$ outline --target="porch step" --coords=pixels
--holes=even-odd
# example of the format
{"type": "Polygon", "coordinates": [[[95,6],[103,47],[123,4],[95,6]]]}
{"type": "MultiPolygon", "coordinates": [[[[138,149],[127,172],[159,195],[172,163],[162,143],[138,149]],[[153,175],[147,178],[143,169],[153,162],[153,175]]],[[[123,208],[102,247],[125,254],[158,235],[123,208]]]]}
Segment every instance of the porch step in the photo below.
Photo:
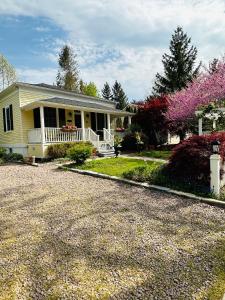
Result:
{"type": "Polygon", "coordinates": [[[114,157],[115,156],[115,152],[114,149],[110,149],[108,150],[103,150],[98,152],[98,156],[101,157],[114,157]]]}

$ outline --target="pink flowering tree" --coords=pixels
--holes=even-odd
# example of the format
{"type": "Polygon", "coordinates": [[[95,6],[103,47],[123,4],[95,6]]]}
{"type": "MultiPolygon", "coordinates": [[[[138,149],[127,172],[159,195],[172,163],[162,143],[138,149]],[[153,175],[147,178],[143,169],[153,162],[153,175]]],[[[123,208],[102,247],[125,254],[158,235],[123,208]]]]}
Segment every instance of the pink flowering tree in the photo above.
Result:
{"type": "Polygon", "coordinates": [[[221,100],[225,99],[225,62],[223,61],[218,63],[216,70],[212,73],[206,72],[202,74],[195,80],[191,83],[184,89],[175,93],[175,94],[170,95],[169,102],[169,107],[166,115],[168,120],[172,122],[184,122],[189,119],[195,117],[195,111],[199,109],[202,106],[207,105],[213,102],[218,104],[219,107],[221,104],[221,100]]]}

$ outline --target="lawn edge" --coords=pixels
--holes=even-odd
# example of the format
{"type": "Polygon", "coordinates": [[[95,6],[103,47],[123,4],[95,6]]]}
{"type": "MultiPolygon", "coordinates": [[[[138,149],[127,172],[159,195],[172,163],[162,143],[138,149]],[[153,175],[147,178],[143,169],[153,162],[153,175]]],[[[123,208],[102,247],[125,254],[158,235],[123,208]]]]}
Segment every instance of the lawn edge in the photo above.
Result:
{"type": "Polygon", "coordinates": [[[181,196],[201,202],[225,208],[225,202],[223,201],[211,198],[206,198],[189,193],[180,191],[165,187],[156,185],[152,185],[145,182],[145,183],[138,182],[131,180],[115,176],[113,176],[105,174],[92,171],[76,169],[77,168],[71,168],[67,167],[64,165],[57,165],[59,169],[63,169],[64,170],[73,172],[78,173],[83,175],[87,175],[100,178],[105,179],[111,180],[128,184],[135,186],[147,188],[165,192],[171,194],[178,195],[176,196],[181,196]]]}

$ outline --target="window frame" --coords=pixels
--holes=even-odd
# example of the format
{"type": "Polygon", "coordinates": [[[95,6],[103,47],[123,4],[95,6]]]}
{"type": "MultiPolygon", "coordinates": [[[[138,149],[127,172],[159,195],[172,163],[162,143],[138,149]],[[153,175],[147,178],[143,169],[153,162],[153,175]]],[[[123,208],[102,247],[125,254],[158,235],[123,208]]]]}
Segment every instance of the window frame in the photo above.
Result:
{"type": "Polygon", "coordinates": [[[4,116],[4,121],[3,119],[4,124],[5,132],[8,133],[13,131],[14,130],[13,121],[13,109],[12,104],[10,104],[8,105],[4,107],[3,106],[4,116]]]}

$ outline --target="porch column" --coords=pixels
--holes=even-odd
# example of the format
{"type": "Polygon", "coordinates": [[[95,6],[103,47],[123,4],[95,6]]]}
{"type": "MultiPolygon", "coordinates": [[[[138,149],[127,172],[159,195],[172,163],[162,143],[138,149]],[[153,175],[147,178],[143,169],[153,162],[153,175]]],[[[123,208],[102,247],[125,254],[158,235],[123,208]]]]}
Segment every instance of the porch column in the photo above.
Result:
{"type": "Polygon", "coordinates": [[[202,129],[202,118],[199,118],[198,121],[198,134],[201,135],[203,134],[202,129]]]}
{"type": "Polygon", "coordinates": [[[40,106],[40,117],[41,133],[41,142],[43,146],[45,142],[45,128],[44,113],[44,107],[42,106],[40,106]]]}
{"type": "Polygon", "coordinates": [[[57,128],[59,128],[59,110],[60,109],[56,108],[56,116],[57,128]]]}
{"type": "Polygon", "coordinates": [[[108,112],[107,117],[107,128],[109,132],[111,129],[110,115],[108,112]]]}
{"type": "Polygon", "coordinates": [[[81,121],[82,135],[82,140],[85,140],[85,122],[84,111],[81,111],[81,121]]]}
{"type": "Polygon", "coordinates": [[[128,116],[128,126],[132,125],[131,124],[131,116],[128,116]]]}

